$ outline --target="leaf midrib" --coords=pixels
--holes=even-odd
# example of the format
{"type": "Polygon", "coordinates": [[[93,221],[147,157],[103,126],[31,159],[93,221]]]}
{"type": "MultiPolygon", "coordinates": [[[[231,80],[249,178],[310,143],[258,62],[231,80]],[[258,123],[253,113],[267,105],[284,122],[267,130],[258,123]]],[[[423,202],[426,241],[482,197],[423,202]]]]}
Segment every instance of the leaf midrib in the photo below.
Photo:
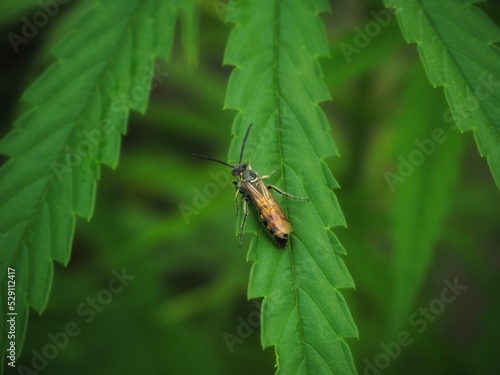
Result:
{"type": "MultiPolygon", "coordinates": [[[[273,59],[274,57],[273,70],[274,100],[277,122],[277,133],[278,149],[280,160],[280,170],[283,182],[283,188],[286,192],[286,180],[283,165],[283,147],[281,133],[280,89],[279,74],[279,61],[280,19],[280,5],[279,0],[275,0],[274,5],[274,19],[275,21],[273,27],[273,59]]],[[[304,336],[304,332],[300,310],[301,310],[298,293],[297,278],[294,266],[293,252],[291,240],[289,247],[287,250],[289,254],[291,271],[294,288],[295,303],[297,307],[298,321],[301,340],[301,348],[306,368],[309,368],[309,363],[307,353],[305,346],[306,342],[304,336]]],[[[288,214],[288,206],[285,198],[283,203],[285,211],[288,214]]],[[[281,341],[282,332],[280,338],[281,341]]],[[[285,329],[285,324],[283,329],[285,329]]]]}

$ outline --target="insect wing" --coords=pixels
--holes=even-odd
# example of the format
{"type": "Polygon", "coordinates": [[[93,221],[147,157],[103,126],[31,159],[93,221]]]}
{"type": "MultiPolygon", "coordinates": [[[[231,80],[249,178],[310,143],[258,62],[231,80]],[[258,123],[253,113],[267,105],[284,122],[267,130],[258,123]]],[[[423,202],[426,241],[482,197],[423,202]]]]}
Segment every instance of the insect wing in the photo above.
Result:
{"type": "Polygon", "coordinates": [[[269,191],[263,181],[260,179],[253,182],[243,181],[243,185],[246,191],[256,206],[261,218],[268,230],[270,232],[281,247],[285,247],[288,242],[288,235],[291,231],[291,226],[287,218],[273,196],[269,191]]]}

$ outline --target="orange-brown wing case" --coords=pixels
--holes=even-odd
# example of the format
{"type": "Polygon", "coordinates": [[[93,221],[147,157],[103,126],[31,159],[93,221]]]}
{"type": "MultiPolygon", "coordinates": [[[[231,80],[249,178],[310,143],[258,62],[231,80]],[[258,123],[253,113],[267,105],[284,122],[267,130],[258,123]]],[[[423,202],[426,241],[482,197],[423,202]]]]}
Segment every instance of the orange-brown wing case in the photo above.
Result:
{"type": "Polygon", "coordinates": [[[273,196],[269,191],[262,180],[258,180],[252,183],[250,182],[243,182],[245,189],[257,208],[261,219],[266,226],[267,229],[282,249],[288,242],[288,236],[292,229],[289,221],[273,196]]]}

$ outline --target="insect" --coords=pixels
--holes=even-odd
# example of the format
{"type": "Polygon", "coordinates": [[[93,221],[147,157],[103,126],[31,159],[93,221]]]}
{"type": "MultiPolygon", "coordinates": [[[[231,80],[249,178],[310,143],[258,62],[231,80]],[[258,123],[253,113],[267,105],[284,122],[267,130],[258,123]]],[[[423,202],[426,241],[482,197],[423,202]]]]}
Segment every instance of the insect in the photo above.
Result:
{"type": "Polygon", "coordinates": [[[269,190],[273,189],[279,194],[288,198],[306,201],[310,200],[307,198],[298,197],[287,193],[272,185],[266,185],[263,180],[271,175],[261,176],[251,168],[249,162],[243,163],[242,161],[246,142],[253,124],[249,124],[240,151],[240,157],[238,163],[234,165],[209,157],[196,154],[192,154],[192,156],[216,162],[232,168],[231,174],[239,179],[232,182],[236,189],[235,202],[238,211],[238,198],[241,194],[243,202],[243,216],[239,234],[239,245],[241,248],[243,232],[248,214],[248,206],[250,201],[253,202],[260,216],[261,220],[280,248],[286,247],[289,240],[289,235],[292,230],[291,224],[281,208],[269,190]]]}

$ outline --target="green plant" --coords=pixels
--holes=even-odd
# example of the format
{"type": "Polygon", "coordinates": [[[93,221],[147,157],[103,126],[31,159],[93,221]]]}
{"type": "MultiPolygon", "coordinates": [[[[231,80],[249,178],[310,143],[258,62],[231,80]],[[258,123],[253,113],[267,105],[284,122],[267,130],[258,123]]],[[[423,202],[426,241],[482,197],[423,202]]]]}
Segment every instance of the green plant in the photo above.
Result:
{"type": "MultiPolygon", "coordinates": [[[[102,373],[237,373],[270,372],[275,361],[278,373],[355,373],[371,366],[382,369],[379,344],[400,336],[417,319],[415,303],[430,271],[436,247],[443,243],[456,250],[455,256],[473,267],[487,294],[495,277],[482,271],[488,262],[468,251],[480,234],[486,248],[495,241],[497,191],[487,182],[457,190],[465,150],[471,151],[458,131],[472,130],[480,155],[486,158],[495,182],[500,187],[500,138],[498,28],[472,1],[385,1],[389,10],[366,8],[366,18],[346,36],[332,28],[340,3],[323,1],[203,1],[151,0],[78,2],[65,7],[54,1],[41,4],[28,0],[0,6],[3,25],[31,9],[48,13],[45,40],[52,53],[47,58],[45,44],[35,70],[45,69],[23,94],[14,127],[0,142],[0,152],[8,157],[0,170],[0,311],[1,363],[9,347],[7,314],[9,267],[16,269],[16,353],[19,359],[24,342],[30,305],[39,314],[47,308],[52,321],[49,331],[35,321],[31,341],[17,370],[67,372],[64,362],[80,364],[75,371],[98,373],[91,363],[83,363],[75,342],[84,342],[102,373]],[[233,123],[228,161],[236,161],[247,124],[254,123],[244,156],[261,175],[278,169],[268,181],[293,194],[311,198],[305,203],[277,198],[294,226],[289,247],[279,251],[252,210],[246,232],[252,234],[247,256],[252,270],[243,264],[241,252],[233,253],[237,243],[226,228],[232,227],[230,179],[216,166],[186,160],[183,156],[195,151],[224,158],[230,131],[214,127],[213,123],[233,123]],[[424,70],[405,54],[397,55],[404,43],[397,33],[395,17],[407,42],[417,43],[424,70]],[[48,302],[54,274],[54,261],[68,266],[72,245],[76,256],[73,272],[59,271],[60,282],[54,282],[54,301],[48,302]],[[236,302],[247,285],[247,298],[262,298],[261,324],[252,324],[252,304],[236,302]],[[228,72],[220,69],[221,51],[227,38],[223,64],[232,66],[223,107],[231,110],[220,114],[228,72]],[[260,327],[262,347],[274,347],[274,353],[248,351],[247,343],[256,344],[260,327]],[[121,142],[130,121],[119,169],[114,174],[100,169],[101,163],[117,169],[121,142]],[[330,169],[345,188],[338,194],[351,227],[348,231],[334,190],[339,186],[330,169]],[[65,360],[51,362],[43,350],[53,344],[65,360]],[[345,340],[359,336],[350,308],[361,330],[361,342],[352,341],[354,357],[345,340]],[[355,281],[370,304],[351,294],[355,281]],[[183,52],[173,48],[177,23],[183,52]],[[394,259],[385,258],[385,240],[392,247],[394,259]],[[125,360],[130,357],[151,359],[133,365],[125,360]],[[350,275],[344,263],[345,247],[349,252],[350,275]],[[338,153],[330,132],[345,158],[332,160],[338,153]],[[107,351],[118,341],[133,343],[107,351]],[[445,95],[429,86],[425,75],[433,86],[443,86],[445,95]],[[467,219],[453,224],[450,213],[467,219]],[[127,338],[117,340],[123,327],[127,327],[127,338]],[[93,341],[103,330],[109,337],[93,341]],[[231,32],[217,17],[231,24],[231,32]],[[479,217],[486,224],[474,227],[479,217]]],[[[9,45],[19,55],[37,39],[8,32],[9,45]]],[[[488,373],[491,363],[486,360],[476,367],[462,358],[465,364],[446,362],[442,369],[464,368],[488,373]]],[[[397,353],[386,366],[395,373],[410,372],[397,353]]],[[[434,339],[420,341],[410,330],[408,342],[424,351],[434,339]]],[[[496,302],[485,314],[489,323],[500,308],[496,302]]],[[[473,351],[476,359],[484,352],[479,344],[473,351]]],[[[439,275],[436,285],[454,278],[439,275]]]]}

